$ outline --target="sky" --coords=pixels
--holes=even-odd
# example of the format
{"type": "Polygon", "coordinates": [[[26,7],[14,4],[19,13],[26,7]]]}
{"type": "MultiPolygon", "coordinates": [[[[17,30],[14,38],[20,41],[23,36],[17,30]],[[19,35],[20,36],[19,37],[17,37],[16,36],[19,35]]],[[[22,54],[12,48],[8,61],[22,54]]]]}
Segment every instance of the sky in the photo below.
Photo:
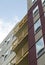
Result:
{"type": "Polygon", "coordinates": [[[20,20],[24,17],[27,12],[27,0],[0,0],[0,45],[3,40],[13,28],[19,21],[20,23],[20,20]]]}

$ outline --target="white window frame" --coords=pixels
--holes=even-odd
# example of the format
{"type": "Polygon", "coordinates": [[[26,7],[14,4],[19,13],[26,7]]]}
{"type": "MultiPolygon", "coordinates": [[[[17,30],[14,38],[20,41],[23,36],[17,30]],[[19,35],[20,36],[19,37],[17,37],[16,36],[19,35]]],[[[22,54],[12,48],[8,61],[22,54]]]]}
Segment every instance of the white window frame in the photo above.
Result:
{"type": "Polygon", "coordinates": [[[35,23],[34,26],[34,32],[35,34],[37,30],[38,32],[38,28],[41,27],[41,22],[39,18],[35,23]]]}
{"type": "Polygon", "coordinates": [[[45,6],[45,0],[40,0],[42,1],[42,5],[45,6]]]}
{"type": "MultiPolygon", "coordinates": [[[[43,37],[36,43],[36,55],[38,55],[39,51],[40,53],[42,52],[41,50],[44,48],[44,40],[43,40],[43,37]],[[41,52],[40,52],[41,51],[41,52]]],[[[37,57],[39,57],[37,56],[37,57]]]]}
{"type": "Polygon", "coordinates": [[[39,10],[38,5],[34,8],[33,13],[33,17],[34,17],[38,14],[39,10]]]}
{"type": "Polygon", "coordinates": [[[38,0],[32,0],[32,3],[34,3],[38,0]]]}

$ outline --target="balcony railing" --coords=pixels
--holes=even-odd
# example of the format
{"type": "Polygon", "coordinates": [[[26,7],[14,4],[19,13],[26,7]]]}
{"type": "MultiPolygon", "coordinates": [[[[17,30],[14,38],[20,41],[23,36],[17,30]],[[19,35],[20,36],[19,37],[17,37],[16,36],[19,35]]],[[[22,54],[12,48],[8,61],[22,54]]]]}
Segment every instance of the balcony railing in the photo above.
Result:
{"type": "Polygon", "coordinates": [[[21,32],[23,33],[18,37],[17,38],[17,39],[14,43],[12,49],[16,48],[19,43],[27,36],[28,32],[27,30],[21,32]]]}

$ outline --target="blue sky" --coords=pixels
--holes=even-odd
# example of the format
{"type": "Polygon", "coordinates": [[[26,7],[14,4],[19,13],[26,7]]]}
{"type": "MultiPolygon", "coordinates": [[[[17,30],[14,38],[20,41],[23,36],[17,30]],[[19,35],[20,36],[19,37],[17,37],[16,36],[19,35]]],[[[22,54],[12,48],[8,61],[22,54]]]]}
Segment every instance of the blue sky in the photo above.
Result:
{"type": "Polygon", "coordinates": [[[17,23],[24,17],[27,12],[27,0],[0,0],[0,44],[3,40],[11,30],[16,24],[17,23]]]}

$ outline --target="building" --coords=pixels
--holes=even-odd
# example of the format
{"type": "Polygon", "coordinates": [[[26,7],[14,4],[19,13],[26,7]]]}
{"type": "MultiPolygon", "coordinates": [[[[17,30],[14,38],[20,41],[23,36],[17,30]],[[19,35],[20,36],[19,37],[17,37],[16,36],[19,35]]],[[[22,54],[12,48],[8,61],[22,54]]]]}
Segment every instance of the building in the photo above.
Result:
{"type": "Polygon", "coordinates": [[[28,52],[29,54],[28,49],[28,30],[27,19],[27,15],[25,15],[25,16],[22,20],[18,25],[16,29],[14,29],[14,33],[16,37],[16,39],[13,43],[12,45],[12,49],[16,54],[16,55],[11,61],[12,65],[14,63],[16,65],[28,65],[28,52]]]}
{"type": "Polygon", "coordinates": [[[0,65],[7,65],[16,54],[12,51],[12,43],[14,42],[15,38],[13,34],[13,29],[2,42],[0,45],[0,65]]]}
{"type": "Polygon", "coordinates": [[[16,33],[17,35],[16,34],[17,38],[16,41],[13,43],[13,45],[12,45],[13,47],[12,47],[14,52],[16,53],[16,56],[12,60],[11,62],[13,62],[14,63],[14,65],[45,65],[45,0],[27,0],[27,4],[28,5],[27,8],[28,8],[28,13],[27,13],[27,20],[23,21],[26,22],[26,23],[23,25],[23,23],[22,22],[20,23],[19,27],[21,26],[21,28],[18,30],[18,32],[16,33]],[[25,29],[23,33],[23,29],[25,29]],[[24,32],[27,31],[27,33],[24,32]],[[26,29],[25,28],[26,27],[26,29]],[[27,25],[26,25],[27,24],[27,25]],[[23,26],[22,25],[23,25],[23,26]],[[24,26],[25,26],[25,27],[24,26]],[[24,28],[23,27],[24,27],[24,28]],[[19,40],[19,41],[18,41],[19,40]]]}
{"type": "Polygon", "coordinates": [[[29,65],[45,65],[45,0],[27,0],[27,2],[28,8],[27,6],[28,10],[28,39],[29,49],[29,53],[28,58],[29,62],[28,60],[29,65]]]}
{"type": "Polygon", "coordinates": [[[25,58],[25,55],[27,56],[26,58],[29,57],[27,56],[28,52],[27,51],[28,50],[28,43],[27,42],[28,41],[27,34],[28,34],[28,26],[27,26],[27,15],[24,16],[24,17],[11,31],[4,40],[2,41],[2,43],[0,44],[0,49],[2,50],[0,51],[0,63],[1,65],[13,65],[19,62],[20,57],[22,57],[24,55],[25,58]],[[18,46],[18,44],[21,44],[18,46]],[[20,50],[19,48],[21,48],[20,50]],[[20,55],[18,56],[18,54],[20,55]],[[24,41],[23,41],[24,38],[24,41]],[[21,54],[20,51],[21,51],[21,54]],[[19,56],[21,56],[19,57],[19,56]],[[1,62],[1,61],[3,61],[1,62]],[[26,43],[25,42],[26,42],[26,43]],[[22,48],[21,47],[22,47],[22,48]],[[25,48],[26,47],[26,48],[25,48]],[[19,49],[19,50],[18,49],[19,49]],[[19,52],[18,51],[19,51],[19,52]],[[25,54],[24,54],[25,53],[25,54]],[[27,53],[27,54],[26,53],[27,53]],[[18,62],[17,61],[18,61],[18,62]]]}
{"type": "Polygon", "coordinates": [[[24,17],[13,29],[7,36],[3,41],[1,45],[0,44],[0,48],[2,48],[2,50],[0,52],[0,64],[3,65],[45,65],[45,0],[27,0],[27,5],[28,11],[27,15],[24,16],[24,17]]]}

